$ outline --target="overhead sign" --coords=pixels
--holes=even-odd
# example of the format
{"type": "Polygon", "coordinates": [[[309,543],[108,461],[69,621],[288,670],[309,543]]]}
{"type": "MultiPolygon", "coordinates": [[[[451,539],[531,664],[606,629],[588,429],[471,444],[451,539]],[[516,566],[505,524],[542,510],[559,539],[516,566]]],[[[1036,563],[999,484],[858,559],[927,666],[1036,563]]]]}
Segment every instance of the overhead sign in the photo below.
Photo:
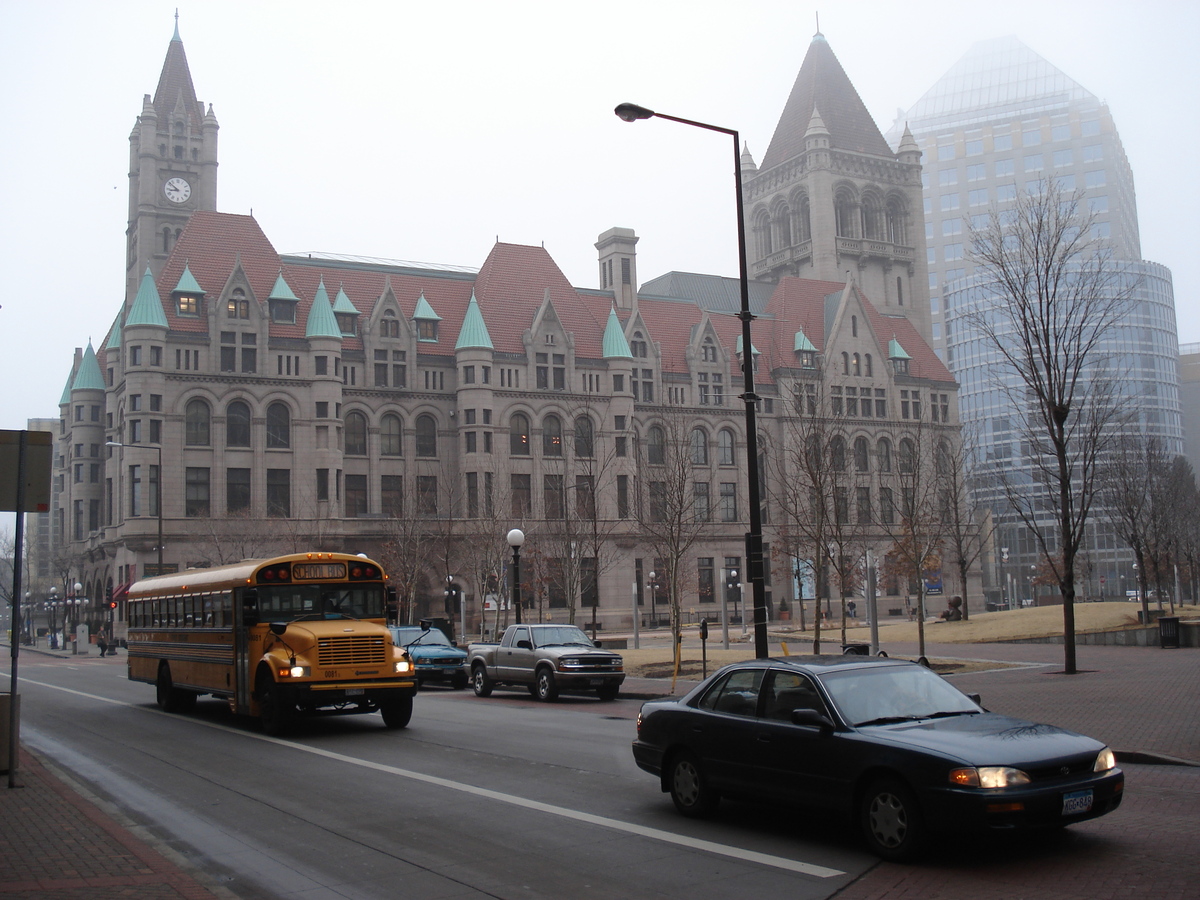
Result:
{"type": "Polygon", "coordinates": [[[42,431],[22,431],[0,430],[0,511],[45,513],[50,511],[51,489],[51,470],[53,443],[53,433],[42,431]],[[24,482],[24,509],[18,509],[18,487],[24,482]],[[22,439],[24,439],[24,452],[22,460],[22,439]]]}

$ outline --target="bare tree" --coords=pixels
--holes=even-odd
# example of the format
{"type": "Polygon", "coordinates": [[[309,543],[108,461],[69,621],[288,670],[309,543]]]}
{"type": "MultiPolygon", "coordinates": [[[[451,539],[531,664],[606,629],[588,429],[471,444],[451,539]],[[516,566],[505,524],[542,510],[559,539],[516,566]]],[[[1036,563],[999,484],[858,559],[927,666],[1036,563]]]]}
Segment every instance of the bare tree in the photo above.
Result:
{"type": "Polygon", "coordinates": [[[647,437],[641,448],[641,476],[637,479],[638,499],[635,512],[643,539],[655,556],[662,559],[665,572],[655,573],[667,589],[677,665],[682,625],[682,591],[685,577],[684,562],[689,552],[702,535],[711,517],[711,511],[705,502],[697,503],[690,432],[687,421],[682,415],[664,407],[661,417],[647,429],[647,437]]]}
{"type": "Polygon", "coordinates": [[[1063,603],[1065,672],[1076,673],[1075,623],[1076,563],[1098,488],[1098,466],[1120,412],[1119,391],[1105,351],[1105,337],[1128,311],[1133,288],[1101,243],[1092,239],[1092,216],[1080,210],[1081,195],[1065,193],[1053,179],[1020,196],[1011,211],[992,211],[986,226],[971,231],[971,255],[984,281],[985,297],[965,310],[965,319],[997,353],[999,362],[1017,377],[1009,397],[1023,424],[1023,439],[1033,471],[1033,485],[1005,478],[1006,502],[1034,538],[1046,558],[1055,561],[1055,574],[1063,603]]]}
{"type": "Polygon", "coordinates": [[[979,447],[977,442],[962,437],[955,443],[942,443],[935,451],[943,489],[948,500],[945,530],[946,555],[958,573],[962,599],[961,611],[964,620],[969,620],[969,607],[968,574],[987,547],[991,545],[995,531],[995,522],[989,511],[977,501],[978,494],[969,489],[969,472],[976,467],[970,465],[968,446],[979,447]]]}

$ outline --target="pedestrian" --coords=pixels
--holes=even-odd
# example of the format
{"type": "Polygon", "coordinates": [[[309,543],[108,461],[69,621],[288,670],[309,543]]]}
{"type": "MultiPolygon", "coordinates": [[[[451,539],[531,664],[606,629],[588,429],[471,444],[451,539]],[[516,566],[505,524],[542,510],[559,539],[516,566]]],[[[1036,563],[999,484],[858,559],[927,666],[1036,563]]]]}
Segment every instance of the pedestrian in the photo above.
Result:
{"type": "Polygon", "coordinates": [[[103,630],[97,634],[97,644],[100,651],[99,655],[101,658],[105,657],[108,647],[108,642],[103,630]]]}
{"type": "Polygon", "coordinates": [[[856,602],[851,599],[848,603],[848,614],[851,619],[856,619],[856,602]]]}

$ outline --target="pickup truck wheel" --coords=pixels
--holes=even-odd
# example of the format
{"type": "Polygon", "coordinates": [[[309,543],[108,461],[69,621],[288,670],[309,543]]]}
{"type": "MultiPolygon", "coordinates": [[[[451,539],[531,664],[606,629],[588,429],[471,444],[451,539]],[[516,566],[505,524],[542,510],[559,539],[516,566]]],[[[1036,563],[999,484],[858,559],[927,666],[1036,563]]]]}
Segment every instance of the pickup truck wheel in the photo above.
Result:
{"type": "Polygon", "coordinates": [[[491,695],[494,686],[492,680],[483,665],[476,665],[473,670],[471,678],[474,692],[477,697],[487,697],[491,695]]]}
{"type": "Polygon", "coordinates": [[[406,696],[400,699],[387,702],[381,706],[381,713],[385,727],[390,730],[405,728],[410,722],[413,709],[413,696],[406,696]]]}
{"type": "Polygon", "coordinates": [[[535,677],[536,695],[538,699],[544,702],[551,702],[557,699],[558,695],[558,687],[555,680],[553,672],[547,667],[544,666],[537,670],[535,677]]]}
{"type": "Polygon", "coordinates": [[[672,759],[668,773],[669,777],[668,784],[672,800],[677,810],[683,815],[694,818],[706,817],[716,806],[720,798],[720,794],[709,786],[700,763],[694,756],[686,752],[680,752],[672,759]]]}

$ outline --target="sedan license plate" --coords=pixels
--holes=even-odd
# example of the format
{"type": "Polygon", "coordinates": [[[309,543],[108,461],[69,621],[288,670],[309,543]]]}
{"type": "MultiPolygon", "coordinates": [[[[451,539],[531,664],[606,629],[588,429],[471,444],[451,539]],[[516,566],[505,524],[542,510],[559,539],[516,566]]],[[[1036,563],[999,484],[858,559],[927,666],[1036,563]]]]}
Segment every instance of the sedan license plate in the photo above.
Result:
{"type": "Polygon", "coordinates": [[[459,671],[457,667],[445,667],[443,670],[443,674],[448,675],[454,675],[459,671]]]}
{"type": "Polygon", "coordinates": [[[359,696],[364,694],[365,690],[362,688],[349,688],[344,692],[348,696],[359,696]]]}
{"type": "Polygon", "coordinates": [[[1093,793],[1091,789],[1065,793],[1063,799],[1062,815],[1067,816],[1087,812],[1091,810],[1093,803],[1093,793]]]}

